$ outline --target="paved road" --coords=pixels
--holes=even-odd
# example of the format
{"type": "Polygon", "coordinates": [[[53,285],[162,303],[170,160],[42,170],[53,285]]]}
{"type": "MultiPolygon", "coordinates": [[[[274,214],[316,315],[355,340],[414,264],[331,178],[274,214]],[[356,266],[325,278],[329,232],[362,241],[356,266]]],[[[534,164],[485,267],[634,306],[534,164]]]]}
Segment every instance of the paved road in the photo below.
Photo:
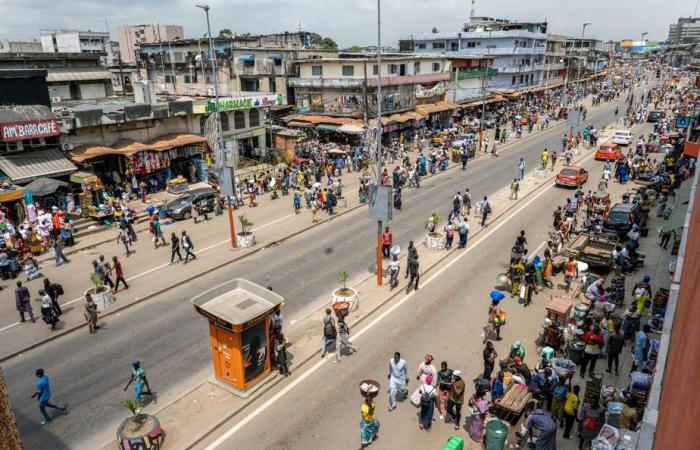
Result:
{"type": "MultiPolygon", "coordinates": [[[[452,368],[462,370],[467,387],[465,401],[474,391],[471,381],[483,371],[482,342],[490,291],[497,285],[496,276],[506,270],[509,249],[520,229],[527,230],[530,252],[540,253],[550,228],[553,205],[562,204],[572,191],[553,187],[552,182],[522,201],[520,206],[492,226],[487,235],[480,235],[472,241],[468,250],[450,265],[430,274],[419,291],[396,299],[382,309],[375,320],[362,324],[353,331],[353,341],[359,348],[359,353],[343,358],[340,364],[334,364],[332,355],[307,367],[288,382],[267,393],[247,409],[213,433],[195,448],[208,450],[232,448],[242,441],[256,449],[273,449],[358,448],[361,398],[357,386],[359,381],[368,378],[378,380],[383,386],[377,401],[381,437],[371,449],[438,448],[455,432],[465,439],[465,449],[481,449],[483,445],[472,442],[466,435],[465,418],[469,416],[467,405],[463,409],[462,429],[458,431],[436,419],[431,433],[419,431],[417,409],[406,400],[393,412],[388,413],[387,374],[388,360],[399,350],[409,367],[409,393],[417,388],[416,373],[418,365],[426,354],[433,354],[437,367],[443,359],[452,368]]],[[[501,303],[509,318],[501,333],[503,340],[494,344],[499,355],[505,355],[514,340],[520,340],[527,349],[527,362],[532,368],[537,360],[535,342],[552,291],[546,290],[535,296],[532,306],[525,308],[508,298],[501,303]]],[[[591,180],[598,180],[602,171],[602,164],[589,158],[583,165],[591,171],[591,180]]],[[[574,448],[578,441],[568,441],[565,448],[574,448]]],[[[645,245],[656,246],[653,239],[644,241],[645,245]]],[[[574,381],[584,387],[584,381],[577,377],[574,381]]],[[[630,359],[626,351],[622,358],[630,359]]]]}
{"type": "MultiPolygon", "coordinates": [[[[336,286],[337,272],[344,270],[357,279],[367,274],[367,269],[373,261],[375,229],[363,209],[349,214],[273,248],[196,280],[109,319],[104,330],[95,336],[78,333],[59,339],[7,362],[4,368],[21,432],[27,448],[87,448],[110,439],[115,425],[124,414],[119,405],[120,399],[131,397],[129,393],[121,393],[121,386],[127,382],[130,358],[137,355],[143,359],[155,389],[161,391],[160,401],[166,401],[209,372],[209,354],[206,349],[207,333],[205,323],[193,313],[189,299],[206,287],[240,276],[272,287],[287,299],[286,320],[297,320],[326,302],[329,291],[336,286]],[[56,421],[46,428],[39,427],[35,402],[30,400],[32,375],[37,367],[45,367],[51,376],[56,399],[72,404],[73,414],[56,421]]],[[[396,240],[404,245],[410,239],[421,240],[423,222],[435,209],[446,217],[455,191],[469,187],[475,199],[501,189],[516,175],[518,158],[525,157],[529,170],[536,165],[543,147],[558,148],[564,128],[556,128],[510,148],[497,158],[488,157],[473,161],[466,173],[454,170],[426,182],[419,190],[406,192],[403,210],[395,214],[392,226],[396,240]]],[[[598,126],[611,121],[615,104],[610,104],[590,114],[588,121],[598,126]]],[[[510,243],[495,243],[492,247],[509,248],[510,243]]],[[[512,224],[518,229],[528,223],[519,221],[512,224]]]]}

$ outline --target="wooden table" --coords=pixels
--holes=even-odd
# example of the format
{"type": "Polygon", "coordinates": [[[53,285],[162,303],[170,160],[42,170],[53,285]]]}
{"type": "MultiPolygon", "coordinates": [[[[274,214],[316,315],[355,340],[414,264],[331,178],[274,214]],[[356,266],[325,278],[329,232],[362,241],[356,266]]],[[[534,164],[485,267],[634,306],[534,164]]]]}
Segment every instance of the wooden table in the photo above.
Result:
{"type": "Polygon", "coordinates": [[[532,398],[532,394],[528,391],[527,386],[520,385],[514,382],[506,391],[504,395],[495,402],[495,414],[498,418],[506,421],[512,425],[515,425],[518,421],[528,403],[532,398]]]}

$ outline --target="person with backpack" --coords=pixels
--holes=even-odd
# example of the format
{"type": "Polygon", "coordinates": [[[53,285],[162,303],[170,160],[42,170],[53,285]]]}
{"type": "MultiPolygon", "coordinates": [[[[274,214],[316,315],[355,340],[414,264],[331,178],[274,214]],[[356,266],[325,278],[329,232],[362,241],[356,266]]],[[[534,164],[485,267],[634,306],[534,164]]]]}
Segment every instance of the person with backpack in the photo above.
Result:
{"type": "Polygon", "coordinates": [[[455,229],[454,225],[453,225],[452,221],[449,221],[445,227],[444,230],[446,234],[445,250],[449,251],[451,249],[453,240],[454,239],[455,229]]]}
{"type": "Polygon", "coordinates": [[[459,248],[463,249],[466,247],[468,238],[469,228],[466,217],[464,217],[462,221],[461,220],[458,227],[459,239],[459,248]]]}
{"type": "Polygon", "coordinates": [[[423,383],[419,388],[420,400],[420,405],[419,428],[422,430],[430,430],[432,423],[437,395],[437,391],[433,384],[433,375],[427,375],[423,383]]]}
{"type": "MultiPolygon", "coordinates": [[[[323,359],[325,356],[327,351],[328,345],[332,342],[337,350],[337,341],[336,343],[337,331],[335,321],[331,314],[331,309],[327,308],[325,311],[325,315],[323,319],[323,333],[321,351],[321,358],[323,359]]],[[[336,362],[339,362],[339,356],[340,355],[336,354],[336,362]]]]}
{"type": "Polygon", "coordinates": [[[152,226],[152,230],[153,240],[156,250],[159,246],[159,239],[162,241],[163,245],[168,246],[164,238],[159,217],[155,214],[151,224],[152,226]]]}
{"type": "Polygon", "coordinates": [[[567,398],[567,395],[569,390],[565,379],[558,379],[558,380],[552,391],[552,396],[551,411],[552,415],[558,419],[563,426],[564,423],[564,409],[567,398]]]}
{"type": "Polygon", "coordinates": [[[486,196],[484,196],[482,204],[482,219],[481,224],[482,226],[486,226],[486,221],[488,216],[491,212],[491,206],[486,196]]]}
{"type": "Polygon", "coordinates": [[[194,246],[189,236],[183,229],[181,239],[182,243],[182,247],[184,248],[186,253],[185,258],[183,264],[187,264],[191,255],[193,261],[197,258],[193,252],[194,246]]]}
{"type": "Polygon", "coordinates": [[[58,297],[64,294],[64,291],[62,285],[55,283],[51,283],[48,278],[44,278],[44,290],[49,297],[51,298],[52,308],[57,318],[62,315],[62,311],[58,302],[58,297]]]}
{"type": "Polygon", "coordinates": [[[469,215],[471,208],[471,195],[468,188],[467,188],[463,194],[462,197],[462,215],[465,217],[469,215]]]}

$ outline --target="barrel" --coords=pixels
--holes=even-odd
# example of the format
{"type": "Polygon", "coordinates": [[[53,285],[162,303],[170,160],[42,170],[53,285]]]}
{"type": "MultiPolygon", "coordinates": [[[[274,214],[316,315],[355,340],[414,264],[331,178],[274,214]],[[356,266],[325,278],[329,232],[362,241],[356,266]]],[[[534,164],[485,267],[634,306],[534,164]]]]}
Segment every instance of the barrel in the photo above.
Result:
{"type": "Polygon", "coordinates": [[[579,365],[583,362],[583,355],[585,347],[585,343],[582,341],[571,341],[569,347],[569,359],[576,364],[579,365]]]}
{"type": "Polygon", "coordinates": [[[485,443],[485,450],[503,450],[508,434],[508,428],[506,424],[499,420],[491,420],[486,424],[485,443]]]}

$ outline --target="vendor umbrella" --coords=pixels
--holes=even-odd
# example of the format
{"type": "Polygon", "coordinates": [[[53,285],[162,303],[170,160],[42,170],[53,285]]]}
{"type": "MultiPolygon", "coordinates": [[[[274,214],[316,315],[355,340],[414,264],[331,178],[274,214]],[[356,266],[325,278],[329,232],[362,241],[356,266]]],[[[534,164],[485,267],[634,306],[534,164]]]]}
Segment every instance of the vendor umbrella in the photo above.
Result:
{"type": "Polygon", "coordinates": [[[43,178],[43,177],[34,180],[23,188],[26,190],[32,192],[33,195],[40,197],[53,194],[56,190],[62,187],[67,187],[68,183],[61,181],[49,178],[43,178]]]}
{"type": "Polygon", "coordinates": [[[289,166],[285,163],[279,163],[276,165],[276,169],[281,170],[287,169],[288,167],[289,166]]]}

